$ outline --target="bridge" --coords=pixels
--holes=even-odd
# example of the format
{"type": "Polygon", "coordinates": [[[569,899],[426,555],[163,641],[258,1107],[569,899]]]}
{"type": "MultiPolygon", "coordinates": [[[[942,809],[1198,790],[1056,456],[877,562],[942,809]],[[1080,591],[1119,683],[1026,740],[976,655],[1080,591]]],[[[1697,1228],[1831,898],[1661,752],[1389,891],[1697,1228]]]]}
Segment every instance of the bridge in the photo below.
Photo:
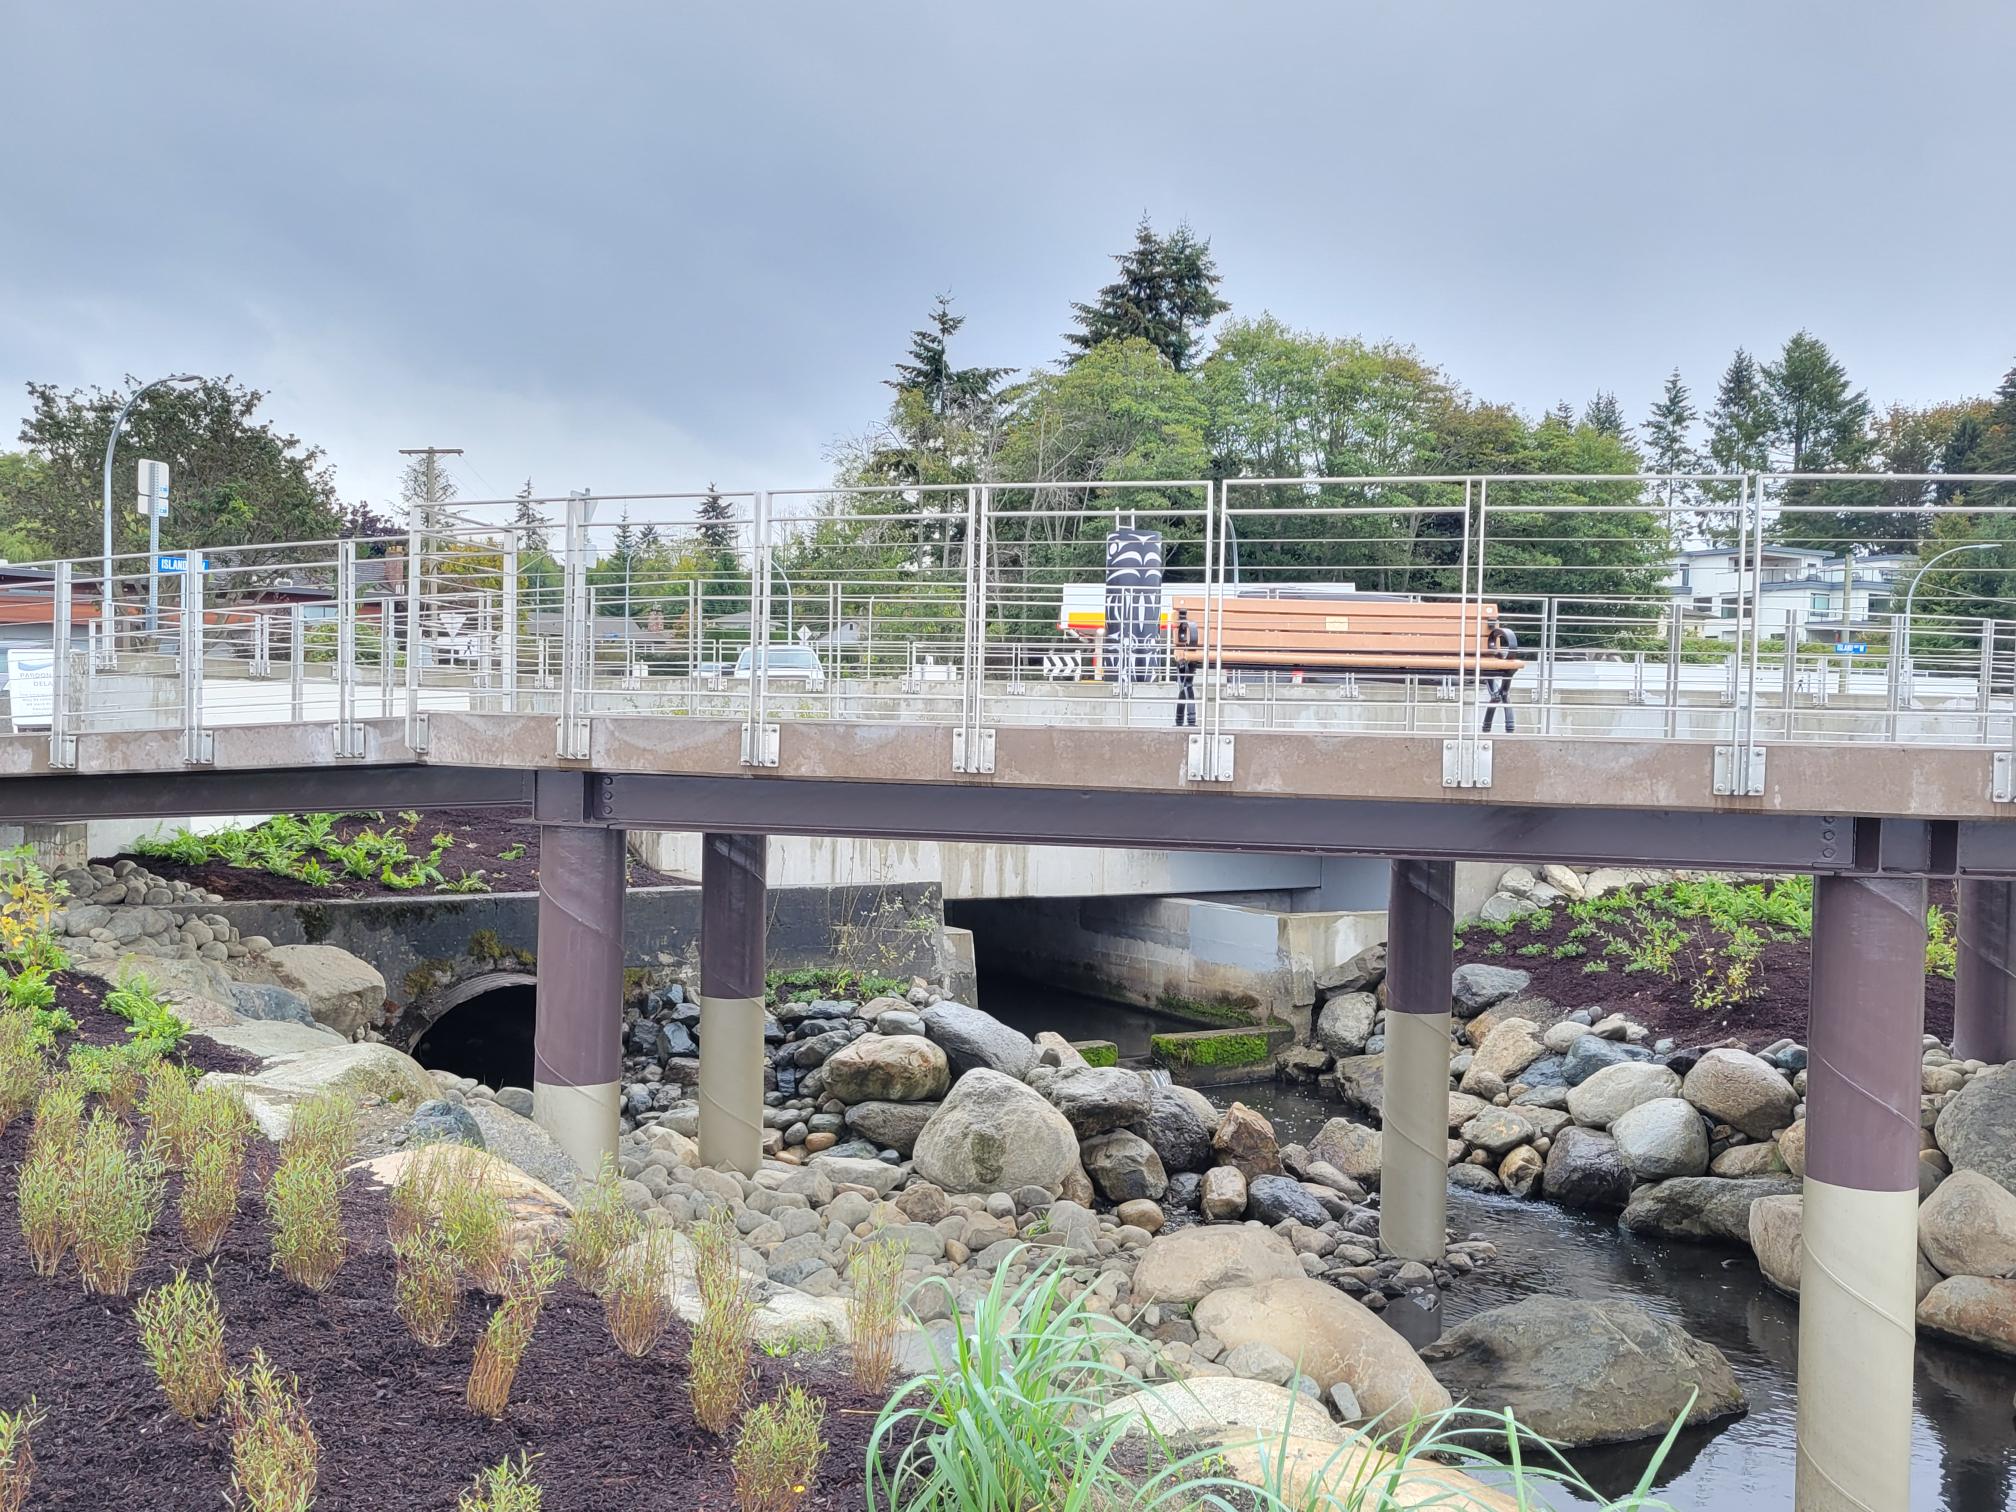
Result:
{"type": "Polygon", "coordinates": [[[701,1144],[707,1158],[753,1172],[760,1157],[765,835],[820,835],[1373,856],[1392,860],[1382,1233],[1399,1254],[1434,1261],[1443,1246],[1453,862],[1462,859],[1800,871],[1816,875],[1801,1315],[1801,1507],[1903,1506],[1910,1445],[1926,880],[1960,882],[1957,1057],[2015,1059],[2016,622],[1996,616],[2002,568],[1964,580],[1908,565],[1891,595],[1859,590],[1855,555],[1843,555],[1838,601],[1770,606],[1779,542],[1887,510],[1870,492],[1952,479],[1741,474],[1668,479],[1500,476],[990,485],[724,494],[730,519],[695,520],[696,494],[567,501],[557,546],[538,527],[416,517],[402,538],[233,548],[151,583],[148,559],[53,563],[8,579],[9,623],[46,626],[46,673],[13,668],[14,733],[0,735],[0,823],[322,809],[529,804],[542,836],[536,1115],[584,1166],[615,1149],[619,1090],[624,831],[703,832],[701,1144]],[[1216,636],[1227,599],[1334,595],[1350,592],[1453,604],[1466,645],[1445,674],[1377,668],[1330,677],[1232,666],[1216,636]],[[1108,534],[1147,526],[1161,535],[1167,580],[1202,606],[1198,667],[1186,678],[1166,624],[1086,638],[1061,607],[1101,578],[1108,534]],[[1485,731],[1496,690],[1473,652],[1495,615],[1523,646],[1507,724],[1485,731]],[[1730,587],[1704,607],[1673,547],[1703,539],[1730,587]]]}

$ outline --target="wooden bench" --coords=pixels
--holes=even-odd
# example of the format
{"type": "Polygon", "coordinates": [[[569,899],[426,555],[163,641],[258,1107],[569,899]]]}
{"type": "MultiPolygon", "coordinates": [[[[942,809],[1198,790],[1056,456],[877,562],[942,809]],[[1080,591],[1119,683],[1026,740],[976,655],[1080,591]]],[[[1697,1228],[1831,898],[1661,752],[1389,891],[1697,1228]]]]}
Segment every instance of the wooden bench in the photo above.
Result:
{"type": "Polygon", "coordinates": [[[1374,599],[1314,598],[1221,598],[1215,607],[1223,617],[1222,634],[1215,633],[1204,597],[1173,597],[1172,609],[1186,610],[1201,643],[1195,647],[1175,646],[1173,654],[1179,662],[1219,664],[1231,668],[1457,675],[1474,672],[1487,677],[1509,677],[1519,672],[1519,660],[1487,649],[1488,622],[1498,606],[1374,599]]]}

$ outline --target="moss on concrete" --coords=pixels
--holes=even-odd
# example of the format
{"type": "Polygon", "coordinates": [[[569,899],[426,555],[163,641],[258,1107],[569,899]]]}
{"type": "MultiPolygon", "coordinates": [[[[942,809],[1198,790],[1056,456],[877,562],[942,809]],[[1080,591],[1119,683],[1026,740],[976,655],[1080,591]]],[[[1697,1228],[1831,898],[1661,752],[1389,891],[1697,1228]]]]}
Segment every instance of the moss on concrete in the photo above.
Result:
{"type": "Polygon", "coordinates": [[[1251,998],[1198,999],[1166,991],[1158,1000],[1158,1006],[1167,1014],[1193,1022],[1230,1027],[1256,1026],[1262,1023],[1259,1002],[1251,998]]]}
{"type": "Polygon", "coordinates": [[[1112,1067],[1118,1064],[1119,1056],[1117,1044],[1109,1040],[1074,1041],[1074,1048],[1078,1050],[1088,1065],[1095,1067],[1112,1067]]]}
{"type": "Polygon", "coordinates": [[[1272,1054],[1269,1037],[1264,1031],[1228,1030],[1154,1035],[1150,1041],[1151,1053],[1159,1063],[1172,1066],[1220,1068],[1261,1065],[1268,1062],[1272,1054]]]}

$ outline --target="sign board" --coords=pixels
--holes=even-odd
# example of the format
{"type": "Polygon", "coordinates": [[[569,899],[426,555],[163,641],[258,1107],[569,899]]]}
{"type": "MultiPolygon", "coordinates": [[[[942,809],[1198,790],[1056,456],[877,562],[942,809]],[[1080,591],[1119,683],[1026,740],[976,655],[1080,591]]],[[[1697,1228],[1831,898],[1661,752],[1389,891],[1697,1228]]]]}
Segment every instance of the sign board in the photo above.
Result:
{"type": "Polygon", "coordinates": [[[1833,648],[1835,655],[1863,655],[1868,653],[1868,643],[1836,643],[1833,648]]]}
{"type": "Polygon", "coordinates": [[[141,460],[138,464],[136,512],[144,517],[151,514],[165,518],[170,512],[168,503],[170,472],[167,464],[153,460],[141,460]]]}
{"type": "MultiPolygon", "coordinates": [[[[188,560],[185,553],[160,554],[156,560],[156,573],[161,574],[178,574],[186,571],[188,560]]],[[[209,571],[213,568],[213,560],[205,556],[202,561],[202,570],[209,571]]]]}
{"type": "Polygon", "coordinates": [[[49,729],[53,718],[53,686],[54,650],[45,648],[26,648],[16,646],[7,649],[7,683],[13,728],[18,732],[29,729],[49,729]]]}

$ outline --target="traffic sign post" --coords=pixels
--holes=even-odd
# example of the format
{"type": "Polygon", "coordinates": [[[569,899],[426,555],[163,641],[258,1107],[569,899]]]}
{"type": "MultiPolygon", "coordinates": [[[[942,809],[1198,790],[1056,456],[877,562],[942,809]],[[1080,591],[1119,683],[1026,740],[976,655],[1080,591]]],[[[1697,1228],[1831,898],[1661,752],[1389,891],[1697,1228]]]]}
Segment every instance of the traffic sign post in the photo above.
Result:
{"type": "MultiPolygon", "coordinates": [[[[159,577],[162,572],[181,568],[168,569],[160,565],[160,519],[169,513],[169,493],[170,471],[167,463],[143,459],[138,464],[136,508],[149,519],[149,567],[147,629],[150,635],[158,628],[159,577]]],[[[105,588],[109,597],[112,587],[109,583],[105,588]]]]}
{"type": "Polygon", "coordinates": [[[1867,643],[1853,642],[1835,643],[1833,650],[1838,655],[1866,655],[1869,649],[1867,643]]]}

